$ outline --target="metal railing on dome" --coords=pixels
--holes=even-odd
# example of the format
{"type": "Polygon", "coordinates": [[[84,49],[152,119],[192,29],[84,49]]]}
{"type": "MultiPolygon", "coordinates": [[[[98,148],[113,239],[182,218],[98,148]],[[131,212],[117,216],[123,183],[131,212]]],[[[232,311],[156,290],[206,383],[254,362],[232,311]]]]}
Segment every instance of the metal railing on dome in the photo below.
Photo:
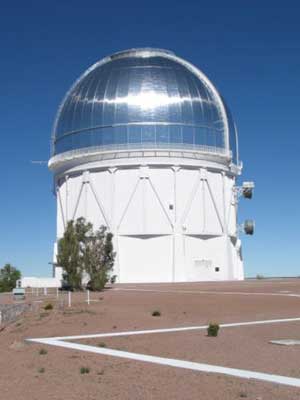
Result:
{"type": "Polygon", "coordinates": [[[59,161],[69,157],[70,156],[74,157],[82,155],[91,155],[95,153],[100,153],[119,151],[145,151],[143,150],[152,151],[163,150],[171,152],[174,151],[190,151],[199,153],[203,153],[231,158],[233,153],[224,148],[212,146],[202,145],[197,145],[178,143],[179,144],[174,143],[170,144],[171,143],[162,144],[164,143],[153,143],[151,142],[147,143],[143,143],[131,143],[117,144],[102,146],[85,147],[83,148],[71,150],[61,153],[54,155],[55,161],[59,161]]]}

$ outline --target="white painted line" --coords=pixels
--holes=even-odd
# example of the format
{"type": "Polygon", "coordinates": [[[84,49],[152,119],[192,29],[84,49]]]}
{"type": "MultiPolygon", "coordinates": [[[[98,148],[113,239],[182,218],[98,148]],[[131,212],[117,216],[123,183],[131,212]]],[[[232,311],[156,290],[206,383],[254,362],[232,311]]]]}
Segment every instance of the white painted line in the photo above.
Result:
{"type": "Polygon", "coordinates": [[[240,378],[254,379],[279,384],[297,387],[300,387],[300,379],[284,376],[258,372],[240,369],[230,368],[219,366],[175,359],[167,358],[116,350],[95,347],[76,343],[64,342],[59,340],[49,339],[28,339],[31,341],[66,348],[73,349],[81,351],[122,358],[151,363],[168,366],[210,373],[223,374],[240,378]]]}
{"type": "Polygon", "coordinates": [[[285,339],[281,340],[273,340],[268,343],[275,344],[288,346],[295,345],[300,345],[300,340],[288,339],[285,339]]]}
{"type": "Polygon", "coordinates": [[[213,291],[179,290],[164,290],[152,289],[132,288],[115,288],[112,290],[119,291],[136,291],[140,292],[169,293],[182,294],[180,293],[187,294],[203,294],[226,295],[233,295],[256,296],[273,296],[294,297],[300,297],[300,294],[293,294],[281,293],[275,292],[277,293],[259,292],[252,292],[218,291],[213,291]]]}
{"type": "MultiPolygon", "coordinates": [[[[84,335],[67,336],[59,337],[42,338],[32,339],[33,340],[76,340],[94,338],[125,336],[148,334],[179,332],[197,330],[202,330],[207,329],[208,325],[200,325],[202,326],[179,327],[175,328],[157,329],[152,330],[130,331],[104,333],[84,335]]],[[[234,323],[220,324],[220,328],[226,328],[246,326],[257,325],[273,324],[280,323],[293,322],[300,321],[300,316],[295,318],[277,319],[269,320],[251,321],[234,323]]]]}

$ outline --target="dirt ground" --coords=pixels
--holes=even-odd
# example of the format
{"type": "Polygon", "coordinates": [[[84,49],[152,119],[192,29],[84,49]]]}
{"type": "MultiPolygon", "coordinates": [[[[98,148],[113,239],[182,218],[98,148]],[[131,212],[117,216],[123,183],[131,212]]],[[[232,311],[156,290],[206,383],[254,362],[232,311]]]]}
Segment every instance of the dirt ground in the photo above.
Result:
{"type": "MultiPolygon", "coordinates": [[[[101,293],[91,293],[92,304],[87,305],[85,293],[72,294],[72,307],[68,307],[67,295],[53,293],[47,295],[28,294],[26,301],[33,305],[32,311],[12,324],[0,327],[0,399],[10,400],[25,399],[31,400],[120,399],[128,400],[141,399],[192,399],[231,400],[245,398],[249,400],[300,399],[300,388],[221,375],[193,371],[130,360],[27,342],[26,338],[78,335],[98,333],[204,325],[211,321],[223,323],[300,317],[300,279],[258,280],[239,282],[178,284],[118,285],[101,293]],[[42,307],[51,301],[54,310],[46,311],[42,307]],[[156,318],[151,315],[153,310],[160,310],[161,316],[156,318]],[[80,374],[81,367],[89,368],[89,374],[80,374]]],[[[183,332],[141,335],[77,341],[97,346],[102,341],[109,348],[146,354],[282,375],[300,379],[300,346],[280,346],[269,344],[270,339],[300,339],[300,321],[269,325],[221,328],[218,338],[208,338],[204,330],[183,332]]],[[[0,304],[11,302],[10,296],[0,296],[0,304]]]]}

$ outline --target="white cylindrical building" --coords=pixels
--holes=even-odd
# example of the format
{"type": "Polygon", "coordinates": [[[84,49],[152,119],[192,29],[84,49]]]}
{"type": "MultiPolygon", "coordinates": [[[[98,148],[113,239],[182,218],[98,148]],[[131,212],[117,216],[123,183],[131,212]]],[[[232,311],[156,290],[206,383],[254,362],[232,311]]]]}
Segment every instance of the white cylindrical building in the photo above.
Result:
{"type": "Polygon", "coordinates": [[[114,272],[118,282],[176,282],[243,279],[243,266],[237,222],[237,198],[234,181],[241,171],[237,155],[237,137],[230,113],[222,98],[214,86],[200,70],[188,62],[165,50],[147,48],[127,50],[105,58],[88,69],[75,83],[66,95],[59,109],[54,126],[52,155],[48,167],[54,172],[55,190],[57,201],[57,240],[62,236],[68,220],[83,217],[92,222],[95,229],[105,224],[114,235],[114,244],[117,255],[114,272]]]}

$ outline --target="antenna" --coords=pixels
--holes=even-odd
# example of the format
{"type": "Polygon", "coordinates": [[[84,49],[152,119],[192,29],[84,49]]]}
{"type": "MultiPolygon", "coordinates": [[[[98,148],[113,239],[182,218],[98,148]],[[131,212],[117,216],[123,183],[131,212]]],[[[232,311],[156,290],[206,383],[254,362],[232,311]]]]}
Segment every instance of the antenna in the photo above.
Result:
{"type": "Polygon", "coordinates": [[[47,161],[41,160],[30,160],[31,165],[32,164],[36,164],[40,165],[47,164],[47,161]]]}

